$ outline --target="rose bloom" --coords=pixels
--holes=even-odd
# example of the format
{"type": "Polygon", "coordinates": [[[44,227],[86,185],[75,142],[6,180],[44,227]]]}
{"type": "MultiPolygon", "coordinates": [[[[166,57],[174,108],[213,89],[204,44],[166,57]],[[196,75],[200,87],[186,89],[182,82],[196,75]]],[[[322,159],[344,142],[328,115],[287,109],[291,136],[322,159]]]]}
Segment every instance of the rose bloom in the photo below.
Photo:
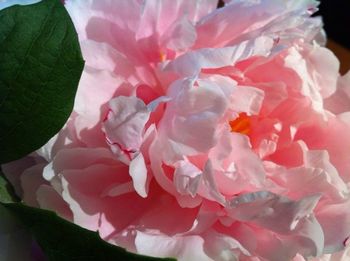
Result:
{"type": "Polygon", "coordinates": [[[180,260],[250,260],[254,261],[350,260],[346,247],[350,233],[350,199],[349,194],[350,164],[350,73],[339,76],[339,63],[331,51],[323,47],[325,41],[320,18],[309,17],[317,10],[318,1],[308,0],[231,0],[218,10],[216,0],[67,0],[65,5],[76,27],[86,65],[79,85],[73,112],[63,129],[42,148],[24,158],[1,166],[26,204],[55,211],[61,216],[83,227],[98,232],[104,240],[140,254],[161,257],[174,257],[180,260]]]}

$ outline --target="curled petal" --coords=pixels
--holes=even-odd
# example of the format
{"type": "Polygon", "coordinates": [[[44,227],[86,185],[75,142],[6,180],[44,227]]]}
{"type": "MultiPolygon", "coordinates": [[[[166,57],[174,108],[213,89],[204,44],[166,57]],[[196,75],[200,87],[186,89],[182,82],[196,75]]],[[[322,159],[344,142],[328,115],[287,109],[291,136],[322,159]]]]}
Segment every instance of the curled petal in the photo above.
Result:
{"type": "Polygon", "coordinates": [[[195,75],[199,73],[201,69],[206,69],[217,68],[234,65],[236,63],[241,60],[247,59],[249,57],[257,55],[268,55],[272,47],[273,42],[271,38],[263,36],[252,40],[246,41],[231,47],[217,48],[210,48],[200,49],[195,51],[189,52],[181,56],[177,59],[169,63],[165,68],[166,71],[173,71],[177,73],[182,76],[191,76],[195,75]]]}
{"type": "Polygon", "coordinates": [[[111,145],[116,145],[122,150],[129,152],[134,153],[138,151],[141,145],[142,141],[142,137],[144,130],[145,125],[149,118],[150,112],[147,107],[142,100],[135,97],[118,96],[120,97],[115,98],[109,102],[110,110],[104,123],[104,131],[108,140],[111,145]]]}

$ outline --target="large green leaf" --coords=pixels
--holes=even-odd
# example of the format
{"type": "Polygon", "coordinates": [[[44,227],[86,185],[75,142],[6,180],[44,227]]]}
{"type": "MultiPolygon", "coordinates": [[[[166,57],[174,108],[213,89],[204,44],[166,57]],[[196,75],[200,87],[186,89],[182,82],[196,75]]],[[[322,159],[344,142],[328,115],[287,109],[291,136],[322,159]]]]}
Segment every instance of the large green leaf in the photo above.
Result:
{"type": "Polygon", "coordinates": [[[105,242],[99,237],[97,233],[87,230],[60,218],[54,213],[50,211],[29,207],[22,204],[14,203],[4,205],[7,209],[22,222],[25,227],[31,232],[45,253],[49,260],[56,261],[74,261],[80,260],[89,261],[94,261],[98,260],[109,261],[155,261],[159,260],[168,261],[175,259],[163,258],[157,258],[142,256],[126,252],[123,248],[117,247],[105,242]]]}
{"type": "Polygon", "coordinates": [[[44,0],[36,4],[24,6],[15,5],[0,11],[0,142],[0,163],[11,161],[21,157],[37,149],[47,142],[51,137],[61,129],[72,111],[75,94],[84,64],[80,50],[77,35],[69,15],[59,0],[44,0]]]}

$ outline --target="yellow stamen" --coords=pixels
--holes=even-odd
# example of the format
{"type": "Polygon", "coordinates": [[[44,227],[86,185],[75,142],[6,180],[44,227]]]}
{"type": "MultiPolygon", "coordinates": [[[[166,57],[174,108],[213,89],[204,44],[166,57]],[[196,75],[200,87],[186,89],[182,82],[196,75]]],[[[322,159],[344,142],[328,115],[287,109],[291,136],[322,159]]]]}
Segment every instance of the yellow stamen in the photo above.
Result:
{"type": "Polygon", "coordinates": [[[160,61],[163,62],[165,61],[167,56],[166,53],[165,53],[161,51],[160,52],[159,56],[160,54],[160,61]]]}
{"type": "Polygon", "coordinates": [[[245,113],[240,113],[238,117],[235,119],[229,122],[231,129],[232,132],[235,132],[247,135],[249,135],[251,130],[251,124],[250,117],[245,113]]]}

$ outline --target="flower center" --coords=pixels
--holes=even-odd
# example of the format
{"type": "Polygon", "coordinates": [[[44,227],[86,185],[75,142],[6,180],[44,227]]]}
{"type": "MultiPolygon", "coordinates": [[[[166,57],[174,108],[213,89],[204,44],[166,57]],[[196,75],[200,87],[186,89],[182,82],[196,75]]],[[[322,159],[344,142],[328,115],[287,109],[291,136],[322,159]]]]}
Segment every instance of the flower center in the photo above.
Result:
{"type": "Polygon", "coordinates": [[[240,113],[238,117],[235,119],[229,122],[231,129],[232,132],[235,132],[247,135],[249,135],[251,130],[251,123],[250,118],[247,114],[243,112],[244,113],[240,113]]]}
{"type": "Polygon", "coordinates": [[[166,60],[167,56],[167,54],[165,52],[161,51],[160,50],[159,59],[160,57],[160,62],[164,62],[166,60]]]}

